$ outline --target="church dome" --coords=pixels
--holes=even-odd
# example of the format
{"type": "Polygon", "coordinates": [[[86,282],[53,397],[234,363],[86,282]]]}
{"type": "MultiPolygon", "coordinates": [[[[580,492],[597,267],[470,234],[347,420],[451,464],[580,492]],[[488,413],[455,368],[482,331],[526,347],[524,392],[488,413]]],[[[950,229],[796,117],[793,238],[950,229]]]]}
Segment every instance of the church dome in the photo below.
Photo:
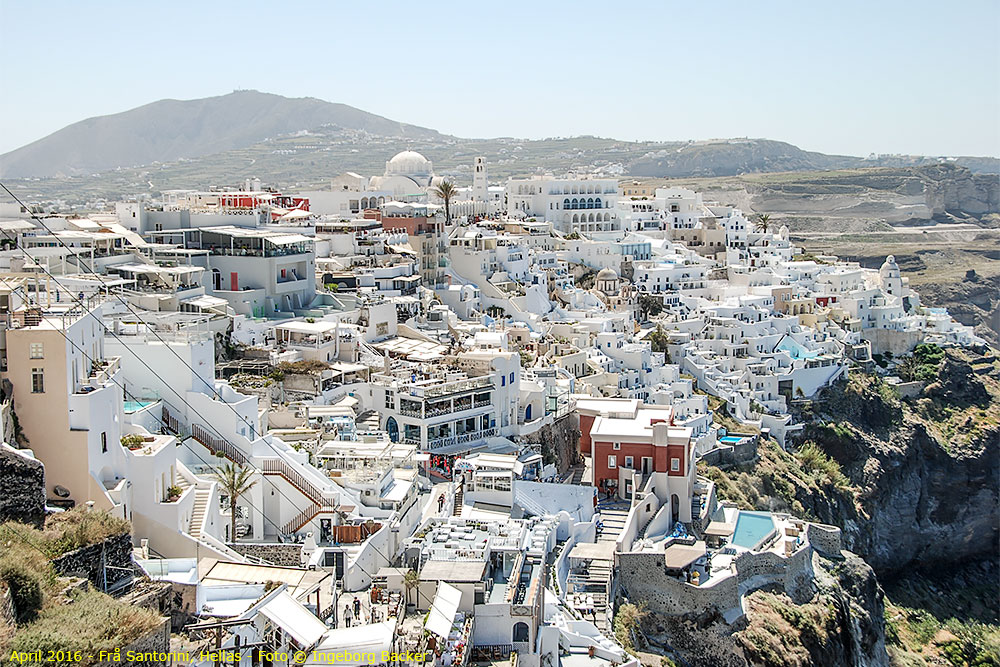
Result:
{"type": "Polygon", "coordinates": [[[618,280],[619,276],[613,269],[609,268],[604,268],[596,275],[596,280],[601,281],[614,281],[618,280]]]}
{"type": "Polygon", "coordinates": [[[408,150],[399,153],[386,163],[385,176],[399,175],[408,176],[429,176],[433,173],[432,168],[432,163],[426,158],[418,152],[408,150]]]}

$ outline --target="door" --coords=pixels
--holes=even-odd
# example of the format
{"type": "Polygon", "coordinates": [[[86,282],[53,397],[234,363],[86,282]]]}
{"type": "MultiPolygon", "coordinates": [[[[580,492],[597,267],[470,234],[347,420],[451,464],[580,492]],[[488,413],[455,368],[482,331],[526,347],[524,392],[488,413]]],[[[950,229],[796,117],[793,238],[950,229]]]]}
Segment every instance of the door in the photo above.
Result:
{"type": "Polygon", "coordinates": [[[653,461],[652,457],[641,457],[641,471],[643,475],[647,475],[651,473],[653,469],[652,463],[653,461]]]}

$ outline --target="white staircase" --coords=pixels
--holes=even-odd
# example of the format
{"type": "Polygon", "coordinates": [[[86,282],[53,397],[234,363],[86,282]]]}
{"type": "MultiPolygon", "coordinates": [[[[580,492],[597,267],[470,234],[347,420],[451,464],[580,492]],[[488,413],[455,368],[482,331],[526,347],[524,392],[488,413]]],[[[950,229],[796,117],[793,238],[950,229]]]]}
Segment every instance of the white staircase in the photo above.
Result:
{"type": "Polygon", "coordinates": [[[211,493],[210,489],[196,489],[191,517],[189,527],[189,534],[193,537],[197,539],[201,537],[204,524],[207,507],[211,493]]]}

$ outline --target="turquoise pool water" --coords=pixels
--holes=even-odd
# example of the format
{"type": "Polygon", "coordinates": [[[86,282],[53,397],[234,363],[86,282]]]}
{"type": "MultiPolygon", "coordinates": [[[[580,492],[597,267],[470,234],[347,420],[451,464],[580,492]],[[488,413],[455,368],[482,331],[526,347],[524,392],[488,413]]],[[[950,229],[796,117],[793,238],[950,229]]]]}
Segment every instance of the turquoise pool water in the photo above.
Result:
{"type": "Polygon", "coordinates": [[[719,441],[725,443],[729,444],[733,444],[738,443],[746,438],[742,436],[732,436],[726,435],[718,438],[719,441]]]}
{"type": "Polygon", "coordinates": [[[731,544],[749,549],[753,549],[771,535],[775,529],[775,525],[770,513],[762,512],[752,512],[740,511],[737,520],[731,544]]]}
{"type": "Polygon", "coordinates": [[[133,413],[138,411],[155,403],[157,401],[138,401],[128,400],[124,402],[124,411],[127,413],[133,413]]]}

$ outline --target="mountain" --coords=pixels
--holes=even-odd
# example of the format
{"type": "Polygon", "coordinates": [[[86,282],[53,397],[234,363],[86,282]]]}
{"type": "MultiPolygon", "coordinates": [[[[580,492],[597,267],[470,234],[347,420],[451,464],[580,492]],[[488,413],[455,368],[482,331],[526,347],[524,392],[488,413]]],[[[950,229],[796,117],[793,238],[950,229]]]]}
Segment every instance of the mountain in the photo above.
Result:
{"type": "Polygon", "coordinates": [[[806,171],[849,168],[863,166],[866,162],[859,157],[830,155],[806,151],[785,142],[763,139],[730,139],[692,142],[675,149],[667,149],[651,152],[631,162],[629,171],[631,176],[648,177],[697,177],[726,176],[746,173],[765,172],[806,171]]]}
{"type": "Polygon", "coordinates": [[[330,125],[379,135],[433,140],[442,136],[436,131],[393,121],[346,105],[310,98],[290,98],[254,91],[238,91],[226,95],[193,100],[162,100],[117,114],[90,118],[70,125],[44,138],[0,156],[0,177],[37,177],[82,175],[112,169],[205,156],[250,146],[276,136],[330,125]]]}

